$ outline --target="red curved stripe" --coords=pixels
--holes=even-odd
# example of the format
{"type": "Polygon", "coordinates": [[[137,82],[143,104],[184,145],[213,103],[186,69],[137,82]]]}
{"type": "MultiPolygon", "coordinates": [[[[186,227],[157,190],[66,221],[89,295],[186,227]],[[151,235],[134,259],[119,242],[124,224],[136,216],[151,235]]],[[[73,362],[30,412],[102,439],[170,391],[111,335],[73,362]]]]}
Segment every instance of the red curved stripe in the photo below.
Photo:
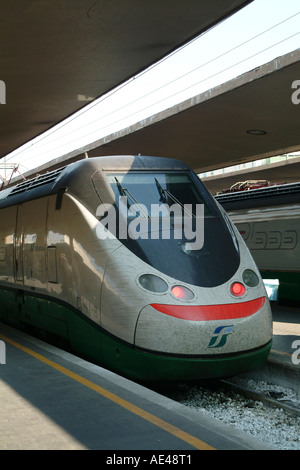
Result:
{"type": "Polygon", "coordinates": [[[208,321],[228,319],[241,318],[253,315],[255,313],[262,308],[265,302],[265,297],[261,297],[250,301],[231,304],[212,305],[192,306],[184,305],[186,306],[177,305],[155,304],[151,304],[152,307],[161,312],[170,316],[182,319],[194,321],[208,321]]]}

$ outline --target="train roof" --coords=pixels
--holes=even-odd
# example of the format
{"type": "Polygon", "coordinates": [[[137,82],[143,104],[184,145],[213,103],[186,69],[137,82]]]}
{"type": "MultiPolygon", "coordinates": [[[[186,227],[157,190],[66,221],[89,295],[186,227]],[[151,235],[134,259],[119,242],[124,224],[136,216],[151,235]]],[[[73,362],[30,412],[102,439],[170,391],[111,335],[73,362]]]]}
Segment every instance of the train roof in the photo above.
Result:
{"type": "Polygon", "coordinates": [[[300,182],[287,184],[270,186],[267,187],[230,193],[220,194],[215,196],[215,199],[223,206],[225,210],[231,210],[248,209],[256,207],[284,205],[299,203],[300,201],[300,182]]]}
{"type": "Polygon", "coordinates": [[[111,156],[87,158],[52,171],[37,176],[31,179],[22,182],[16,185],[0,191],[0,207],[4,207],[12,205],[19,204],[28,200],[39,198],[51,194],[55,194],[72,184],[72,187],[80,187],[80,182],[86,181],[86,178],[90,178],[96,171],[102,170],[109,171],[150,170],[154,171],[159,170],[165,171],[186,170],[190,168],[187,165],[179,160],[159,157],[139,156],[111,156]]]}

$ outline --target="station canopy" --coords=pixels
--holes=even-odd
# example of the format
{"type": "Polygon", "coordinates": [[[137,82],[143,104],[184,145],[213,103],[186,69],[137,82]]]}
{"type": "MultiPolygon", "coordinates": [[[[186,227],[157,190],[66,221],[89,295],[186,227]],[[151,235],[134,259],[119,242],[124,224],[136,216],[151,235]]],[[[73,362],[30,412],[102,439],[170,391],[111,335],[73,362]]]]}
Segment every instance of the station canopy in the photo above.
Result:
{"type": "Polygon", "coordinates": [[[101,96],[123,82],[251,2],[250,0],[153,0],[97,0],[0,0],[1,14],[0,39],[0,78],[6,85],[6,104],[0,106],[0,159],[22,145],[77,111],[91,100],[101,96]]]}

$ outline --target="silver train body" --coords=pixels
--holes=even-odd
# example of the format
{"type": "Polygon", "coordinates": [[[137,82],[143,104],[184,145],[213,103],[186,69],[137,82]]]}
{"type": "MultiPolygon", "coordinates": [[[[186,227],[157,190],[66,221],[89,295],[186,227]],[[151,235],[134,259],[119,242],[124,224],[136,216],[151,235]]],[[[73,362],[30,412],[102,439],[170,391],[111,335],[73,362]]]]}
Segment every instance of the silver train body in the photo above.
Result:
{"type": "Polygon", "coordinates": [[[59,339],[74,351],[103,366],[136,380],[180,380],[230,376],[260,367],[266,360],[271,347],[272,323],[270,306],[260,274],[241,235],[189,167],[177,160],[149,157],[119,156],[85,159],[0,192],[0,320],[18,327],[59,339]],[[180,208],[187,204],[204,206],[203,246],[191,250],[191,238],[175,236],[174,219],[169,228],[162,225],[166,214],[160,213],[155,231],[150,233],[152,203],[171,207],[175,200],[180,208]],[[127,201],[126,216],[120,206],[121,201],[127,201]]]}

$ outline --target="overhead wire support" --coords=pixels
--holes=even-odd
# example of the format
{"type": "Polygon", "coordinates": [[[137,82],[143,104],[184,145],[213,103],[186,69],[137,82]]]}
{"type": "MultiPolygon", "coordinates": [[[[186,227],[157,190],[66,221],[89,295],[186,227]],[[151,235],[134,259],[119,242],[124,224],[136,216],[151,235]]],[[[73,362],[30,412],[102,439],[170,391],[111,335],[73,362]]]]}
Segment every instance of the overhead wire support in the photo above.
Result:
{"type": "Polygon", "coordinates": [[[3,177],[0,173],[0,191],[9,186],[10,183],[14,174],[17,173],[21,176],[24,181],[27,180],[19,170],[19,164],[9,163],[0,163],[0,170],[5,170],[5,177],[3,177]],[[9,174],[7,178],[6,176],[6,170],[12,170],[9,174]]]}

